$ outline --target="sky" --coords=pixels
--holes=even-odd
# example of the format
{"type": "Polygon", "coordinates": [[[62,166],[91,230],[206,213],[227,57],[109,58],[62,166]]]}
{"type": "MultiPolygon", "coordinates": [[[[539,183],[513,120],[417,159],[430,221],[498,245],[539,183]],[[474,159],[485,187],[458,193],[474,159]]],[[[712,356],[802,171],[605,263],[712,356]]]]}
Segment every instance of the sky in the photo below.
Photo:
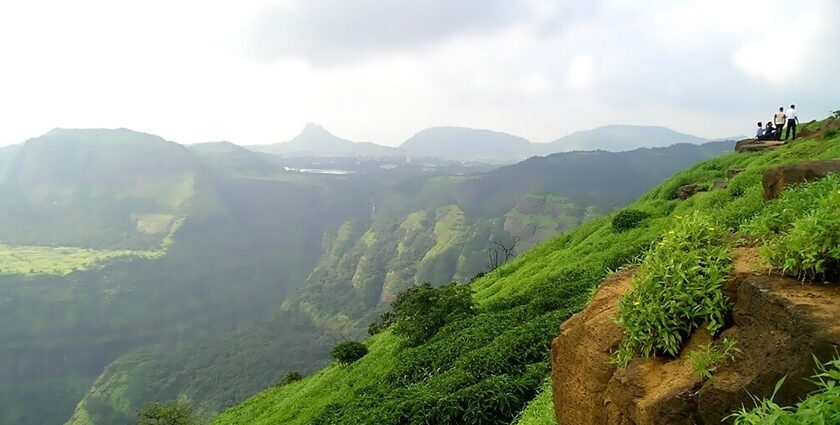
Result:
{"type": "Polygon", "coordinates": [[[183,143],[225,140],[244,145],[282,142],[292,138],[309,122],[319,123],[341,138],[396,146],[426,127],[450,125],[506,131],[542,143],[572,132],[609,124],[661,125],[707,138],[752,134],[756,121],[768,121],[777,107],[796,103],[802,120],[821,118],[840,107],[840,0],[685,0],[681,1],[557,0],[224,0],[5,0],[0,3],[0,145],[19,143],[55,128],[131,128],[183,143]]]}

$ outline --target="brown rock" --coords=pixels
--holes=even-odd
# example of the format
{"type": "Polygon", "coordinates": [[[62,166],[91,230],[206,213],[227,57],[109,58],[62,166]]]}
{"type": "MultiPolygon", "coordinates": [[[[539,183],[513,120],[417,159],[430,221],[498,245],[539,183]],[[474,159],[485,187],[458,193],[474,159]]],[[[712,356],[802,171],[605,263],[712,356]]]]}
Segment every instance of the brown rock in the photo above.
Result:
{"type": "Polygon", "coordinates": [[[676,195],[678,199],[685,200],[689,198],[698,192],[706,191],[708,188],[695,184],[685,185],[680,187],[677,191],[676,195]]]}
{"type": "Polygon", "coordinates": [[[610,363],[611,352],[618,346],[622,338],[622,329],[612,321],[617,312],[617,301],[630,288],[633,271],[624,271],[611,276],[604,281],[593,299],[583,311],[573,316],[561,325],[560,334],[552,343],[552,379],[553,397],[558,424],[607,423],[607,413],[604,407],[603,393],[615,369],[610,363]]]}
{"type": "Polygon", "coordinates": [[[733,168],[728,170],[727,171],[727,178],[730,179],[739,174],[745,170],[744,168],[733,168]]]}
{"type": "Polygon", "coordinates": [[[840,172],[840,159],[812,161],[781,165],[765,170],[762,180],[764,191],[764,198],[768,200],[777,198],[782,190],[786,187],[808,181],[818,180],[823,178],[828,174],[834,172],[840,172]]]}
{"type": "Polygon", "coordinates": [[[755,152],[767,150],[776,148],[785,144],[784,142],[778,141],[766,140],[768,141],[762,141],[755,139],[746,139],[737,142],[735,148],[735,152],[755,152]]]}
{"type": "Polygon", "coordinates": [[[718,190],[726,189],[728,185],[727,181],[721,180],[716,180],[713,185],[713,189],[718,190]]]}
{"type": "Polygon", "coordinates": [[[771,395],[777,382],[783,377],[788,376],[775,400],[784,405],[792,404],[815,389],[806,379],[814,373],[812,354],[824,361],[831,358],[840,342],[840,285],[805,285],[796,280],[768,274],[756,250],[743,248],[736,251],[735,272],[724,290],[734,302],[731,325],[717,338],[733,338],[741,351],[736,360],[719,366],[712,380],[704,381],[696,376],[688,361],[689,353],[712,339],[706,331],[695,331],[677,358],[636,359],[623,369],[616,369],[609,364],[610,354],[620,342],[621,330],[613,321],[618,300],[630,287],[630,272],[614,275],[604,282],[590,305],[564,323],[552,344],[552,384],[556,417],[559,424],[592,425],[719,424],[728,414],[753,403],[750,394],[763,398],[771,395]]]}

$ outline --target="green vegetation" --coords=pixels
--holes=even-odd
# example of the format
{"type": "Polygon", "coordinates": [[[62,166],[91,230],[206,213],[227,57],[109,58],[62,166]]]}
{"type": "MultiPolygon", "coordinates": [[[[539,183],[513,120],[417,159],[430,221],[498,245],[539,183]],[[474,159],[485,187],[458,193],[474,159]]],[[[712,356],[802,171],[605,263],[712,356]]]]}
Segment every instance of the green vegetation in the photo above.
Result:
{"type": "Polygon", "coordinates": [[[614,231],[621,232],[629,230],[639,226],[645,219],[649,217],[649,214],[643,211],[632,209],[625,209],[618,212],[612,219],[612,227],[614,231]]]}
{"type": "Polygon", "coordinates": [[[0,274],[21,275],[25,276],[42,274],[59,275],[66,275],[72,272],[84,270],[104,264],[110,260],[134,257],[139,258],[157,258],[163,255],[163,251],[102,250],[84,248],[64,247],[28,246],[14,247],[0,244],[0,274]]]}
{"type": "Polygon", "coordinates": [[[299,381],[304,378],[303,374],[297,371],[290,371],[278,382],[278,386],[286,385],[291,383],[299,381]]]}
{"type": "Polygon", "coordinates": [[[476,314],[476,307],[472,298],[471,287],[452,283],[434,289],[430,284],[419,285],[409,289],[402,295],[393,312],[394,322],[393,333],[405,339],[407,344],[411,346],[417,346],[428,340],[447,324],[456,320],[476,314]]]}
{"type": "Polygon", "coordinates": [[[342,364],[347,365],[354,363],[364,357],[368,352],[367,347],[362,343],[355,341],[345,341],[338,344],[331,352],[331,357],[336,361],[342,364]]]}
{"type": "Polygon", "coordinates": [[[735,339],[724,338],[720,343],[720,347],[715,347],[713,343],[708,343],[701,346],[696,350],[689,353],[689,362],[697,375],[704,379],[711,379],[718,366],[726,362],[735,360],[736,354],[740,352],[736,345],[735,339]]]}
{"type": "Polygon", "coordinates": [[[547,380],[538,396],[536,396],[518,416],[514,425],[557,425],[552,397],[551,382],[547,380]]]}
{"type": "Polygon", "coordinates": [[[840,189],[840,175],[834,174],[822,180],[802,185],[783,193],[780,199],[774,201],[744,232],[750,235],[763,234],[766,241],[765,255],[772,264],[788,274],[804,280],[815,280],[840,275],[840,189]]]}
{"type": "Polygon", "coordinates": [[[634,278],[632,289],[620,300],[618,322],[624,330],[624,338],[615,355],[614,362],[624,367],[637,353],[647,357],[660,353],[676,356],[680,350],[682,342],[690,336],[693,330],[704,324],[713,335],[724,325],[725,315],[731,306],[722,291],[722,285],[732,270],[732,262],[723,239],[724,233],[706,216],[696,213],[687,217],[677,216],[676,226],[646,255],[639,272],[634,278]]]}
{"type": "MultiPolygon", "coordinates": [[[[773,401],[775,394],[765,399],[755,399],[757,405],[752,410],[742,409],[728,418],[734,420],[734,425],[823,425],[840,423],[840,358],[836,357],[822,365],[817,359],[817,372],[812,381],[817,385],[818,390],[793,407],[781,407],[773,401]]],[[[784,378],[776,384],[776,392],[784,383],[784,378]]]]}
{"type": "MultiPolygon", "coordinates": [[[[728,154],[681,171],[628,207],[651,214],[635,228],[616,233],[609,218],[596,219],[540,245],[469,284],[477,307],[475,314],[450,321],[424,343],[409,347],[394,332],[395,325],[368,338],[369,353],[358,362],[344,368],[334,364],[294,384],[269,389],[215,418],[214,425],[263,424],[421,423],[508,424],[519,415],[521,421],[550,421],[550,398],[543,389],[548,369],[548,349],[560,323],[585,305],[591,290],[610,271],[629,264],[652,247],[646,258],[637,286],[657,287],[655,263],[689,274],[701,286],[675,290],[672,294],[685,296],[684,303],[695,302],[689,312],[675,300],[668,309],[686,321],[664,323],[663,350],[679,351],[679,341],[702,323],[700,317],[710,318],[713,330],[722,325],[726,303],[718,288],[731,267],[727,250],[718,245],[774,204],[761,201],[761,173],[769,166],[801,160],[840,157],[840,144],[820,137],[820,122],[802,126],[813,136],[772,151],[750,154],[728,154]],[[692,183],[711,187],[714,181],[725,179],[728,169],[744,169],[725,188],[699,193],[682,202],[672,196],[679,186],[692,183]],[[711,296],[699,296],[706,290],[711,296]]],[[[540,160],[527,164],[539,169],[540,160]]],[[[681,282],[680,278],[668,278],[669,283],[681,282]]],[[[652,347],[657,338],[649,338],[652,347]]]]}
{"type": "Polygon", "coordinates": [[[199,425],[200,423],[196,417],[190,405],[187,401],[176,401],[167,403],[152,402],[143,407],[138,414],[138,418],[137,425],[199,425]]]}

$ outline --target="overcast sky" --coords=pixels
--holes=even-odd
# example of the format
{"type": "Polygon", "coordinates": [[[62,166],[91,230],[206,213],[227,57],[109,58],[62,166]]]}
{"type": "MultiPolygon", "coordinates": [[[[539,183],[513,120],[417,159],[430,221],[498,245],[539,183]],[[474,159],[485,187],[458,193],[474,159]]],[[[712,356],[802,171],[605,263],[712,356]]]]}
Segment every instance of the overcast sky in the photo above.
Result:
{"type": "Polygon", "coordinates": [[[205,0],[5,0],[0,3],[0,145],[18,143],[57,127],[128,127],[184,143],[225,140],[245,145],[290,140],[309,122],[320,123],[337,136],[395,146],[426,126],[454,125],[505,131],[537,141],[549,141],[571,132],[607,124],[655,124],[710,138],[752,133],[756,120],[767,121],[776,107],[796,103],[803,119],[820,118],[840,107],[840,0],[561,1],[557,0],[249,0],[227,1],[205,0]]]}

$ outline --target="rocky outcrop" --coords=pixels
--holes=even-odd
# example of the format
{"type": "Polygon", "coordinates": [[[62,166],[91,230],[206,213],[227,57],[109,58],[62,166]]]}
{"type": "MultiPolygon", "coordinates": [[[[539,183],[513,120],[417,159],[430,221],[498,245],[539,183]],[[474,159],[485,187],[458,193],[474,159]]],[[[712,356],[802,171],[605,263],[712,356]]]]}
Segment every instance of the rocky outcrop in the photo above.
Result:
{"type": "Polygon", "coordinates": [[[621,330],[614,322],[618,299],[630,288],[631,271],[612,276],[604,282],[587,308],[563,323],[552,345],[552,385],[556,416],[559,424],[591,425],[718,424],[733,411],[753,404],[750,394],[760,397],[770,397],[777,382],[783,377],[788,376],[775,400],[782,404],[792,404],[815,388],[806,379],[814,373],[813,354],[824,361],[832,356],[840,343],[840,285],[807,285],[792,279],[757,272],[760,266],[756,250],[740,250],[736,263],[736,273],[723,288],[734,304],[730,326],[716,338],[733,338],[741,352],[735,361],[719,366],[712,380],[703,380],[696,375],[688,361],[688,353],[713,339],[705,330],[693,334],[677,358],[636,359],[625,368],[615,368],[609,364],[610,354],[621,341],[621,330]]]}
{"type": "Polygon", "coordinates": [[[735,151],[743,153],[746,152],[757,152],[776,148],[785,144],[785,142],[772,140],[745,139],[740,141],[736,142],[735,151]]]}
{"type": "Polygon", "coordinates": [[[706,191],[706,187],[701,186],[696,184],[688,184],[678,188],[676,195],[678,199],[685,200],[689,198],[698,192],[706,191]]]}
{"type": "Polygon", "coordinates": [[[782,165],[767,169],[763,174],[762,180],[764,191],[764,198],[768,200],[777,198],[782,190],[786,187],[808,181],[818,180],[823,178],[830,173],[840,173],[840,159],[809,161],[782,165]]]}

